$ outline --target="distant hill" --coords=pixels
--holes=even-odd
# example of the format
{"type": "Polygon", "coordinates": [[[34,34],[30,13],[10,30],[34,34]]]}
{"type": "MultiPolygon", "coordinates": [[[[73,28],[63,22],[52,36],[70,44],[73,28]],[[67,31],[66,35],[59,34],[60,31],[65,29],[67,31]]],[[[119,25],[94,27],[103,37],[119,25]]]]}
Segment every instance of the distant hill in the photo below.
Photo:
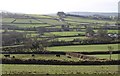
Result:
{"type": "MultiPolygon", "coordinates": [[[[107,16],[105,17],[112,16],[116,16],[117,18],[118,14],[117,12],[104,13],[102,12],[64,12],[67,14],[77,15],[84,16],[96,16],[94,15],[99,16],[107,16]]],[[[1,11],[0,14],[2,13],[3,18],[5,16],[11,16],[16,15],[19,16],[17,15],[22,16],[26,14],[21,13],[14,13],[6,11],[1,11]]],[[[51,13],[53,14],[46,14],[52,16],[56,16],[56,13],[51,13]]]]}
{"type": "Polygon", "coordinates": [[[105,16],[118,16],[118,13],[116,12],[107,13],[97,12],[68,12],[67,14],[79,15],[84,16],[92,16],[96,15],[105,16]]]}

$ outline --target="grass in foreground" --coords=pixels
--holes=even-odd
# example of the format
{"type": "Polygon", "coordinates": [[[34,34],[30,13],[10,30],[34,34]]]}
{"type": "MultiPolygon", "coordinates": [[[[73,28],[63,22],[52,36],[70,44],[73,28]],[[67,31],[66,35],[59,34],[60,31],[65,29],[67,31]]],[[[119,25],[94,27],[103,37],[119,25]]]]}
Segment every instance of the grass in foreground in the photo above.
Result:
{"type": "Polygon", "coordinates": [[[90,74],[95,73],[107,73],[105,74],[112,73],[110,74],[117,73],[118,71],[118,67],[117,65],[113,65],[107,66],[106,65],[102,66],[71,66],[57,65],[18,65],[20,64],[16,65],[12,64],[13,65],[7,64],[3,64],[2,67],[2,73],[5,74],[79,74],[77,73],[81,74],[79,73],[83,74],[86,73],[90,74]]]}

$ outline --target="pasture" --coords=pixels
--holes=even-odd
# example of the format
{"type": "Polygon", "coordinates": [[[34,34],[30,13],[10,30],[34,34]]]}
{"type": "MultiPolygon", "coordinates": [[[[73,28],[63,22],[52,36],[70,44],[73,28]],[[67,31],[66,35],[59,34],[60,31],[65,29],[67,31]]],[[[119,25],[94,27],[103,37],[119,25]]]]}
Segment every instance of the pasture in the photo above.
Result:
{"type": "MultiPolygon", "coordinates": [[[[16,59],[23,59],[21,60],[30,59],[35,59],[39,60],[37,59],[44,60],[54,60],[67,61],[79,61],[79,59],[75,57],[68,58],[67,56],[63,55],[58,55],[58,56],[54,54],[55,55],[45,54],[10,54],[10,57],[8,58],[13,59],[13,55],[16,59]],[[35,56],[32,56],[33,55],[35,56]]],[[[0,57],[5,58],[7,57],[3,56],[6,54],[4,54],[0,57]]]]}
{"type": "Polygon", "coordinates": [[[108,46],[112,46],[114,48],[113,52],[115,50],[119,50],[118,45],[119,44],[100,44],[98,45],[80,45],[66,46],[60,46],[48,47],[47,49],[50,51],[59,51],[72,52],[87,52],[100,51],[109,51],[108,48],[108,46]]]}

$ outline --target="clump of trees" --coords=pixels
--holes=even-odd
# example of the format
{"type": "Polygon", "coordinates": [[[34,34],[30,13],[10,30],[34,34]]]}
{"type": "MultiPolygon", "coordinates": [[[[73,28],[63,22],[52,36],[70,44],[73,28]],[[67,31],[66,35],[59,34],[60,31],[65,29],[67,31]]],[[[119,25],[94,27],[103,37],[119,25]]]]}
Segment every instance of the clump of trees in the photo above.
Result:
{"type": "Polygon", "coordinates": [[[48,46],[47,40],[43,39],[41,40],[40,41],[38,37],[30,38],[32,37],[27,37],[27,33],[23,32],[9,31],[5,30],[7,31],[3,32],[2,37],[2,43],[3,47],[4,47],[3,51],[11,51],[16,52],[17,50],[17,52],[29,50],[27,51],[46,51],[46,47],[48,46]],[[16,45],[23,45],[21,46],[14,46],[16,45]],[[6,47],[5,49],[5,46],[9,46],[10,47],[6,47]]]}
{"type": "Polygon", "coordinates": [[[88,26],[90,27],[86,27],[86,35],[90,36],[94,36],[95,33],[92,27],[88,26]]]}
{"type": "Polygon", "coordinates": [[[7,29],[4,33],[3,31],[2,38],[2,45],[4,46],[8,46],[15,45],[22,44],[27,40],[28,40],[26,37],[26,33],[23,33],[14,31],[8,32],[7,29]]]}
{"type": "Polygon", "coordinates": [[[67,17],[65,16],[67,15],[63,12],[58,12],[57,15],[61,18],[67,17]]]}
{"type": "Polygon", "coordinates": [[[38,38],[33,38],[35,39],[31,39],[31,40],[26,42],[25,45],[26,46],[33,51],[39,51],[37,52],[42,51],[48,51],[46,49],[48,46],[48,42],[45,40],[38,40],[38,38]]]}

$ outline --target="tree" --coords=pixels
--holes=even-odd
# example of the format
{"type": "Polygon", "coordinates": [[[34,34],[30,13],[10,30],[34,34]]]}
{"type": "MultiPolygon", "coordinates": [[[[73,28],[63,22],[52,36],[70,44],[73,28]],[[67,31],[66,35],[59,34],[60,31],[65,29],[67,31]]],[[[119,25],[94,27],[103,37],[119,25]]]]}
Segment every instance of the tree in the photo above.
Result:
{"type": "Polygon", "coordinates": [[[87,27],[86,30],[86,34],[89,34],[89,36],[93,36],[95,33],[92,27],[87,27]]]}
{"type": "Polygon", "coordinates": [[[48,45],[46,40],[39,40],[38,37],[33,38],[35,39],[28,39],[30,40],[26,42],[25,46],[27,46],[29,48],[33,51],[38,51],[36,52],[41,51],[46,51],[46,49],[47,45],[48,45]]]}
{"type": "Polygon", "coordinates": [[[63,12],[58,12],[57,15],[61,18],[63,18],[67,15],[63,12]]]}
{"type": "Polygon", "coordinates": [[[44,27],[39,27],[38,26],[37,31],[39,35],[40,36],[44,34],[45,31],[46,33],[46,28],[44,27]]]}
{"type": "Polygon", "coordinates": [[[9,46],[10,45],[21,44],[25,42],[27,40],[26,35],[25,33],[15,32],[16,31],[13,31],[9,32],[4,32],[2,35],[2,45],[8,45],[9,46]]]}
{"type": "Polygon", "coordinates": [[[107,35],[107,30],[104,29],[104,27],[100,27],[98,31],[97,32],[98,36],[101,38],[105,38],[109,35],[107,35]]]}
{"type": "Polygon", "coordinates": [[[112,59],[111,54],[112,56],[112,52],[114,48],[112,46],[108,46],[109,53],[110,55],[110,59],[109,57],[110,61],[112,59]]]}

